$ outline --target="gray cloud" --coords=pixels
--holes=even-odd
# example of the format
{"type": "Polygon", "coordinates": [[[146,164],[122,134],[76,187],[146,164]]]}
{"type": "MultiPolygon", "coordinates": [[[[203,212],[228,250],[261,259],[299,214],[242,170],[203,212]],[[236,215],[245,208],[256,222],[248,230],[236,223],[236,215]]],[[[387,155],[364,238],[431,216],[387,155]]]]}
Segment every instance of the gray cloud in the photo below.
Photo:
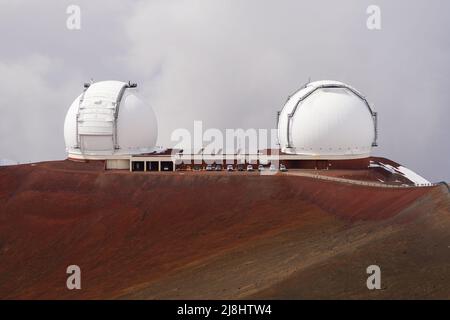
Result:
{"type": "Polygon", "coordinates": [[[328,1],[308,2],[292,1],[272,2],[250,1],[99,1],[65,1],[34,4],[1,2],[0,25],[6,32],[6,46],[0,53],[1,86],[0,157],[22,161],[64,158],[62,132],[64,113],[87,79],[131,79],[138,82],[145,97],[155,109],[159,123],[159,144],[169,145],[172,130],[179,127],[192,128],[193,120],[203,120],[206,127],[227,128],[272,128],[275,123],[275,114],[282,106],[287,96],[309,79],[333,79],[348,82],[363,92],[379,112],[380,126],[380,146],[374,153],[396,160],[432,180],[450,180],[448,130],[450,92],[446,88],[450,76],[448,18],[450,3],[443,1],[354,1],[328,1]],[[82,30],[70,31],[65,28],[66,8],[68,4],[79,4],[82,11],[82,30]],[[382,30],[370,32],[366,27],[366,9],[369,4],[379,4],[382,15],[382,30]]]}

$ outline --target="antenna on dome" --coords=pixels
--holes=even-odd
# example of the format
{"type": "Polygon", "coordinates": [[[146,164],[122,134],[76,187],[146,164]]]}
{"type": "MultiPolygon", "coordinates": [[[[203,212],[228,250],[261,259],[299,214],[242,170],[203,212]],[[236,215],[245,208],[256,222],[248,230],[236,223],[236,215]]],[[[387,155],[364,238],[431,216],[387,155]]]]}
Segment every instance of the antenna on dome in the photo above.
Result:
{"type": "Polygon", "coordinates": [[[93,77],[92,79],[91,77],[90,82],[88,82],[84,83],[84,88],[86,89],[90,87],[90,85],[94,83],[93,77]]]}

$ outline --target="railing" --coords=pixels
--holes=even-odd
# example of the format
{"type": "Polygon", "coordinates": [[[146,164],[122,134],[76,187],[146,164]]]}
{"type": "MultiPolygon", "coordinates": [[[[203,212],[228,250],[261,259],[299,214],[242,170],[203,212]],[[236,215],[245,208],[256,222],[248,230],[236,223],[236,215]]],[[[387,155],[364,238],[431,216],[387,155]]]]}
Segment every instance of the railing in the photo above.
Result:
{"type": "Polygon", "coordinates": [[[306,177],[324,180],[340,182],[372,187],[393,188],[408,188],[427,187],[431,187],[436,186],[442,184],[446,184],[445,182],[433,183],[428,183],[408,185],[405,184],[401,185],[384,184],[375,182],[370,182],[366,181],[356,180],[342,178],[327,176],[316,174],[305,173],[297,172],[288,172],[288,174],[306,177]]]}

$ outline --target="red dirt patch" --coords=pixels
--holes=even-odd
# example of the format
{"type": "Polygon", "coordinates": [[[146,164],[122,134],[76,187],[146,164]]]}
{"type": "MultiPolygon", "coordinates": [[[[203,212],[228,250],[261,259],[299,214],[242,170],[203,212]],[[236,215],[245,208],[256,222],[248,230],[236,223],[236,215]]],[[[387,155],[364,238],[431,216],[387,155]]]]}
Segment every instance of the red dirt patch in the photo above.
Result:
{"type": "Polygon", "coordinates": [[[141,174],[103,171],[103,164],[98,162],[84,163],[62,161],[0,168],[0,298],[114,298],[128,288],[163,278],[186,266],[263,238],[269,239],[274,235],[299,227],[318,226],[336,221],[344,227],[350,227],[355,222],[384,220],[395,215],[433,188],[392,189],[365,187],[301,177],[280,175],[268,176],[253,175],[178,173],[141,174]],[[65,288],[66,267],[72,264],[80,265],[83,273],[83,291],[70,291],[65,288]]]}

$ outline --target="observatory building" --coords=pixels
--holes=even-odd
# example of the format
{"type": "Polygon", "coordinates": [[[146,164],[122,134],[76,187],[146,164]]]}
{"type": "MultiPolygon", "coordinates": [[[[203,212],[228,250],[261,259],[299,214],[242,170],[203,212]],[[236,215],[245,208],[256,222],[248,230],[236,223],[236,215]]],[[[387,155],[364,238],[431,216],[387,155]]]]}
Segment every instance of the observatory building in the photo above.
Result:
{"type": "Polygon", "coordinates": [[[155,115],[151,107],[147,105],[138,97],[136,84],[114,81],[102,81],[91,84],[85,84],[85,89],[75,100],[70,107],[65,118],[64,131],[65,144],[69,159],[108,160],[108,164],[112,167],[129,167],[129,155],[153,152],[157,138],[157,124],[155,115]]]}
{"type": "Polygon", "coordinates": [[[202,151],[197,154],[186,153],[181,150],[162,149],[155,146],[157,135],[157,123],[152,108],[138,98],[136,84],[114,81],[104,81],[85,85],[85,89],[72,103],[66,116],[64,130],[65,141],[69,159],[96,160],[104,160],[106,169],[128,169],[132,171],[168,171],[204,168],[210,163],[221,169],[230,164],[236,167],[244,165],[271,166],[281,164],[288,168],[321,169],[355,169],[368,167],[372,148],[377,145],[377,114],[362,94],[352,87],[341,82],[325,80],[308,83],[290,96],[281,111],[277,113],[278,148],[259,151],[255,154],[207,154],[202,151]]]}
{"type": "Polygon", "coordinates": [[[278,136],[281,150],[288,154],[294,154],[304,159],[353,159],[369,157],[372,147],[377,145],[377,115],[364,97],[353,88],[343,83],[334,81],[316,81],[308,84],[290,96],[283,108],[278,115],[278,136]]]}
{"type": "MultiPolygon", "coordinates": [[[[307,160],[315,161],[313,167],[331,167],[332,161],[336,164],[357,163],[359,162],[347,160],[369,159],[372,147],[377,146],[377,114],[362,94],[350,86],[341,82],[325,80],[308,83],[290,96],[282,109],[278,114],[277,121],[280,150],[284,155],[292,155],[288,159],[303,160],[304,165],[308,166],[307,160]],[[322,159],[329,162],[324,164],[322,159]]],[[[364,166],[366,161],[359,161],[364,166]]]]}

